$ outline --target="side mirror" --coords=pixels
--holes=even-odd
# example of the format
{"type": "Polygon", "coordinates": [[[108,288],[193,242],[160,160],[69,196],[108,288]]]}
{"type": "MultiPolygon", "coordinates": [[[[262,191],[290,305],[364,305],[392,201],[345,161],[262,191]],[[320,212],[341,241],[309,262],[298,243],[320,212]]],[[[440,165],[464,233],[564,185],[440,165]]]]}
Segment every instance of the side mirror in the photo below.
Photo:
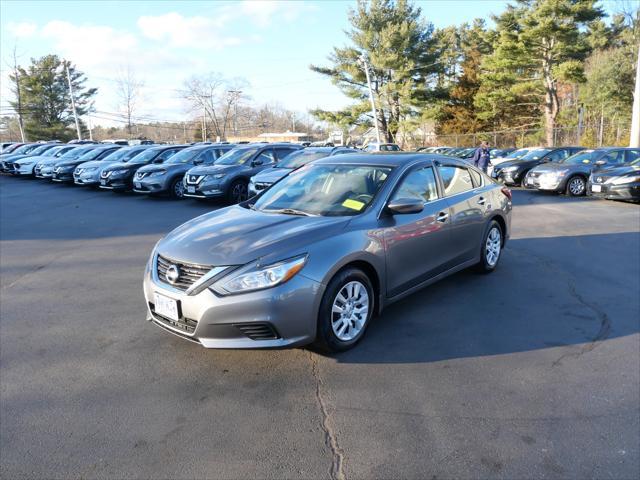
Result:
{"type": "Polygon", "coordinates": [[[409,214],[418,213],[424,210],[424,206],[423,201],[418,199],[404,198],[398,198],[400,199],[393,200],[388,203],[387,208],[392,214],[409,214]]]}
{"type": "Polygon", "coordinates": [[[153,164],[159,164],[163,163],[164,160],[160,158],[158,158],[152,161],[153,164]]]}
{"type": "Polygon", "coordinates": [[[197,159],[193,161],[194,166],[195,165],[199,165],[203,163],[203,160],[201,159],[197,159]]]}
{"type": "Polygon", "coordinates": [[[257,159],[255,159],[252,163],[253,166],[259,166],[263,164],[263,160],[259,158],[257,159]]]}
{"type": "Polygon", "coordinates": [[[607,164],[608,163],[604,160],[599,160],[595,162],[595,165],[598,166],[603,166],[607,164]]]}

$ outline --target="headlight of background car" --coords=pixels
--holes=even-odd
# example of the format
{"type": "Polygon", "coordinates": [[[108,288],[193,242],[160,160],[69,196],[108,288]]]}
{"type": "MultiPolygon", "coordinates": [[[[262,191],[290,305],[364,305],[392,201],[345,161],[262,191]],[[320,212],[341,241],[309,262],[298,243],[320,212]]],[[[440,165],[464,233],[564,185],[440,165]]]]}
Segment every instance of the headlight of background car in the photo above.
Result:
{"type": "Polygon", "coordinates": [[[98,168],[96,167],[85,167],[87,168],[83,168],[82,171],[83,173],[92,172],[96,170],[98,168]]]}
{"type": "Polygon", "coordinates": [[[640,182],[640,176],[638,175],[630,175],[628,176],[616,177],[611,180],[610,181],[611,184],[618,185],[630,183],[640,182]]]}
{"type": "Polygon", "coordinates": [[[222,173],[220,173],[216,174],[206,175],[206,179],[208,180],[219,179],[223,178],[226,174],[222,173]]]}
{"type": "Polygon", "coordinates": [[[122,170],[113,170],[111,173],[112,176],[123,175],[127,173],[129,171],[125,169],[120,169],[122,170]]]}
{"type": "Polygon", "coordinates": [[[158,170],[160,171],[156,171],[150,172],[148,176],[150,177],[155,176],[160,176],[165,174],[166,172],[166,170],[158,170]]]}
{"type": "Polygon", "coordinates": [[[502,169],[503,172],[512,172],[518,170],[519,167],[517,166],[510,166],[502,169]]]}
{"type": "Polygon", "coordinates": [[[263,266],[252,264],[228,275],[215,283],[211,288],[217,293],[224,295],[249,292],[273,287],[284,283],[293,277],[306,265],[307,254],[269,265],[263,266]]]}

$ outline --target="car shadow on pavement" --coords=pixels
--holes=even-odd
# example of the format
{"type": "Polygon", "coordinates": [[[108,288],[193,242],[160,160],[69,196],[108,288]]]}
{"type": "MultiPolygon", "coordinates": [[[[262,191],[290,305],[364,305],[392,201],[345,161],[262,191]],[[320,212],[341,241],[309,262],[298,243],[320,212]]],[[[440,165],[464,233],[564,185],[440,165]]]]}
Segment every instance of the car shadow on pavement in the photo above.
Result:
{"type": "Polygon", "coordinates": [[[435,362],[459,358],[497,355],[573,345],[577,354],[592,350],[603,340],[635,334],[640,331],[640,297],[630,293],[640,291],[638,268],[640,264],[640,234],[634,232],[611,234],[510,240],[497,271],[489,275],[483,275],[467,270],[432,285],[388,307],[380,317],[374,318],[365,336],[356,348],[333,356],[339,363],[404,363],[435,362]]]}

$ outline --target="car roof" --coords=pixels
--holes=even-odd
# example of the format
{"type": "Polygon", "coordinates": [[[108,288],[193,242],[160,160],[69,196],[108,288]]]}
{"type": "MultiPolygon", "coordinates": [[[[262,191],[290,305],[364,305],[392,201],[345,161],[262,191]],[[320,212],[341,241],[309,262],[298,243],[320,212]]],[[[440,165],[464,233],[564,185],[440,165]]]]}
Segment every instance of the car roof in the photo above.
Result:
{"type": "Polygon", "coordinates": [[[438,154],[418,152],[376,152],[374,153],[359,153],[342,156],[335,156],[322,158],[313,162],[315,164],[340,164],[363,165],[370,165],[396,167],[404,166],[422,160],[438,160],[449,163],[454,163],[468,166],[469,164],[463,160],[438,154]]]}

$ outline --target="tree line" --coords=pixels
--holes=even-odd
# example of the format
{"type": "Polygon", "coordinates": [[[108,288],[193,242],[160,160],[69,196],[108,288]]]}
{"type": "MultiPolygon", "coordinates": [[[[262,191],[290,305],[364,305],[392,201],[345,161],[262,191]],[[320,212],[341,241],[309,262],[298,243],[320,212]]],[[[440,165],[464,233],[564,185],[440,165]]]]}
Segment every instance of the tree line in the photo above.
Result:
{"type": "MultiPolygon", "coordinates": [[[[492,26],[483,18],[469,23],[437,29],[427,19],[428,13],[407,0],[360,0],[349,14],[350,29],[347,33],[350,45],[335,47],[329,56],[329,66],[311,65],[311,69],[329,78],[354,103],[340,111],[313,110],[314,117],[342,128],[377,125],[385,142],[396,142],[400,133],[427,123],[433,124],[436,134],[465,134],[494,131],[540,129],[544,132],[543,142],[552,146],[557,128],[579,129],[580,124],[606,121],[626,125],[630,123],[636,60],[640,41],[640,7],[619,12],[608,18],[596,0],[518,0],[508,5],[502,13],[493,17],[492,26]],[[369,71],[376,112],[375,120],[370,103],[366,67],[369,71]]],[[[618,129],[617,138],[604,138],[607,143],[626,142],[618,129]]],[[[589,144],[593,139],[579,138],[589,144]]]]}

